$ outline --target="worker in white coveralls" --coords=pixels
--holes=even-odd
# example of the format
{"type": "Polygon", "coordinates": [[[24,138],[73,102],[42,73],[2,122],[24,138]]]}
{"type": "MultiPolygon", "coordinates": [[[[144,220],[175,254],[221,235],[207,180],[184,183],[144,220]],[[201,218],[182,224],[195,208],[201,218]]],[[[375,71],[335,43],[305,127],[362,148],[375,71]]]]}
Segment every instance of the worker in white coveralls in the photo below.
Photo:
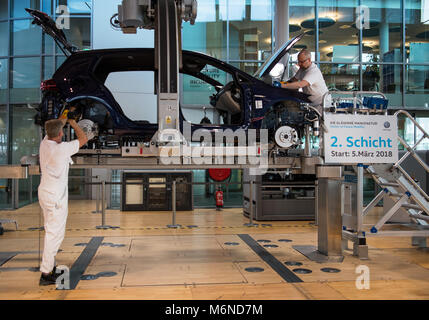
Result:
{"type": "Polygon", "coordinates": [[[84,132],[73,119],[67,119],[67,114],[65,113],[58,119],[46,121],[45,125],[46,135],[40,145],[39,155],[40,159],[41,181],[38,190],[39,202],[43,212],[45,235],[43,255],[40,270],[42,272],[39,285],[46,285],[55,284],[60,274],[56,274],[55,257],[64,238],[66,223],[68,212],[68,180],[69,166],[72,162],[71,157],[73,154],[77,153],[80,147],[87,143],[88,139],[84,132]],[[78,139],[68,142],[62,142],[63,132],[63,128],[67,121],[74,130],[78,139]]]}
{"type": "MultiPolygon", "coordinates": [[[[285,83],[274,82],[274,85],[284,88],[297,90],[302,88],[303,93],[309,94],[309,100],[311,101],[311,105],[315,106],[321,113],[322,111],[323,97],[328,91],[324,78],[319,68],[311,60],[311,53],[306,49],[302,49],[298,55],[298,64],[300,68],[292,78],[285,83]]],[[[329,94],[326,99],[326,105],[330,106],[331,99],[329,94]]]]}

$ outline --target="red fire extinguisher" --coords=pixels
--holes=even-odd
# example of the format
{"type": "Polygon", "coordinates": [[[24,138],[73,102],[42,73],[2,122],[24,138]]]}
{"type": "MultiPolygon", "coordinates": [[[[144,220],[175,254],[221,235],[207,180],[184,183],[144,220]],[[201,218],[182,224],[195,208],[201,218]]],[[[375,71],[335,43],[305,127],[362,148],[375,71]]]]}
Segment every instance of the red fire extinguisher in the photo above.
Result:
{"type": "Polygon", "coordinates": [[[223,206],[223,191],[220,189],[218,189],[218,192],[217,190],[215,194],[216,206],[217,210],[221,210],[221,209],[223,206]]]}

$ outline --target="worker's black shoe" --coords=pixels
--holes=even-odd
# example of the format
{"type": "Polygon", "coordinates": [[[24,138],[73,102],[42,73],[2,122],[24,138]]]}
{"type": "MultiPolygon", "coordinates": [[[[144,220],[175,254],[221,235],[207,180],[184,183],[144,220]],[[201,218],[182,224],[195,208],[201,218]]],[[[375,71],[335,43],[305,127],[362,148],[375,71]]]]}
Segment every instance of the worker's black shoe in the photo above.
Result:
{"type": "Polygon", "coordinates": [[[56,273],[56,268],[54,267],[53,271],[52,271],[46,275],[45,276],[42,272],[40,279],[39,284],[41,286],[51,285],[55,285],[57,278],[63,273],[56,273]]]}

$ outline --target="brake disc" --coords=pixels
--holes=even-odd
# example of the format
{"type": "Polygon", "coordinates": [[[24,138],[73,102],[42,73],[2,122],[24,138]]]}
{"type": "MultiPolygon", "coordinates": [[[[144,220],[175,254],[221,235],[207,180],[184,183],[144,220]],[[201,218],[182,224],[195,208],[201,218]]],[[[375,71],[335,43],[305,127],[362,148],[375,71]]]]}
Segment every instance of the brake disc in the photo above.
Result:
{"type": "Polygon", "coordinates": [[[278,146],[282,148],[290,148],[299,144],[299,140],[297,131],[295,129],[288,126],[283,126],[279,128],[278,128],[275,133],[275,141],[278,146]]]}
{"type": "Polygon", "coordinates": [[[80,126],[85,133],[89,141],[95,137],[98,136],[98,126],[92,121],[88,119],[83,119],[78,122],[79,128],[80,126]]]}

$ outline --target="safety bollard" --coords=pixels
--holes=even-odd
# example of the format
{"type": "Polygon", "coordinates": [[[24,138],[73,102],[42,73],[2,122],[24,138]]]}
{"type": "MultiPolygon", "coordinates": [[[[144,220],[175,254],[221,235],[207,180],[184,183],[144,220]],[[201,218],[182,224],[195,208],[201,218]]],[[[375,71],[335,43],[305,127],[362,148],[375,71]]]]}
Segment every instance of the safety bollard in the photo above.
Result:
{"type": "Polygon", "coordinates": [[[171,225],[167,225],[168,228],[180,228],[181,226],[180,224],[176,224],[176,182],[175,179],[172,183],[172,223],[171,225]]]}
{"type": "Polygon", "coordinates": [[[106,211],[105,198],[106,194],[105,189],[105,182],[103,179],[101,182],[101,207],[102,221],[102,225],[96,227],[96,229],[116,229],[120,228],[118,226],[114,226],[106,225],[105,222],[105,209],[106,211]]]}
{"type": "Polygon", "coordinates": [[[250,227],[254,227],[259,225],[258,224],[253,223],[253,216],[254,212],[253,207],[253,185],[254,181],[252,179],[249,184],[249,198],[250,202],[249,209],[250,210],[249,217],[249,223],[244,224],[244,226],[250,227]]]}

